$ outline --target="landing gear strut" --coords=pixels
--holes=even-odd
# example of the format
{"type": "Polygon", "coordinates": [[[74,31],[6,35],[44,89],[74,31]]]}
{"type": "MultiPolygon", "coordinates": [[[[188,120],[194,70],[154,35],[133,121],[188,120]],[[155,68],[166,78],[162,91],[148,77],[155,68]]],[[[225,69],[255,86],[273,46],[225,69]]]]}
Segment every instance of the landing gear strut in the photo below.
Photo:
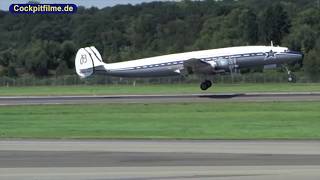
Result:
{"type": "Polygon", "coordinates": [[[291,83],[296,83],[296,76],[285,66],[282,67],[287,71],[288,77],[288,82],[291,83]]]}
{"type": "Polygon", "coordinates": [[[212,82],[210,80],[206,80],[200,84],[201,91],[202,90],[206,90],[212,86],[212,82]]]}

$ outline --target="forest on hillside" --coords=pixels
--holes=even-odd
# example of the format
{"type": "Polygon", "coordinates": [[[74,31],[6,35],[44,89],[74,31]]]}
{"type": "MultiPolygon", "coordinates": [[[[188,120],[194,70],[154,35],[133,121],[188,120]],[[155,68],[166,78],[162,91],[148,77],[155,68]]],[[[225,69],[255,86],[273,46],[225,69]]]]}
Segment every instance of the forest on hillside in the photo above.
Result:
{"type": "Polygon", "coordinates": [[[305,54],[302,67],[295,67],[295,71],[301,71],[314,78],[320,78],[320,5],[318,0],[224,0],[217,1],[213,0],[195,1],[186,0],[179,2],[160,2],[144,3],[137,5],[120,5],[100,9],[79,7],[77,13],[70,15],[14,15],[6,11],[0,11],[0,76],[14,77],[29,76],[41,77],[74,74],[74,57],[78,48],[94,45],[101,53],[105,62],[109,63],[171,53],[243,45],[269,45],[272,40],[275,45],[286,46],[294,50],[301,51],[305,54]]]}

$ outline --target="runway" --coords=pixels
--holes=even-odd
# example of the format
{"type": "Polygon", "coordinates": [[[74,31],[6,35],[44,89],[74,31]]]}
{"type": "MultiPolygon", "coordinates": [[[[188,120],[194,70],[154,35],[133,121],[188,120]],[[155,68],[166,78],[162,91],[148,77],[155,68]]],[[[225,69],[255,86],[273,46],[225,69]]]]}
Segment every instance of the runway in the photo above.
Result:
{"type": "Polygon", "coordinates": [[[0,145],[0,179],[72,179],[92,179],[96,180],[123,179],[129,180],[148,179],[163,179],[167,180],[186,179],[233,179],[237,180],[250,179],[260,180],[273,179],[320,179],[320,141],[249,141],[243,140],[239,141],[199,140],[195,141],[187,140],[180,141],[172,140],[94,140],[90,141],[82,140],[30,140],[26,141],[18,140],[1,140],[0,145]]]}
{"type": "Polygon", "coordinates": [[[252,101],[260,102],[267,101],[320,101],[320,92],[287,92],[283,93],[279,92],[280,93],[228,93],[206,94],[187,94],[165,95],[104,95],[94,96],[96,95],[88,96],[0,96],[0,105],[25,105],[48,104],[82,104],[105,103],[165,103],[188,102],[199,102],[234,101],[241,101],[239,102],[252,101]]]}
{"type": "MultiPolygon", "coordinates": [[[[90,179],[95,180],[176,180],[181,179],[196,180],[200,179],[235,180],[267,180],[288,179],[292,180],[309,179],[320,180],[320,141],[250,141],[242,140],[238,141],[200,140],[195,141],[187,140],[78,140],[0,140],[0,179],[9,180],[32,180],[36,179],[47,180],[57,179],[80,180],[90,179]]],[[[255,101],[259,102],[270,101],[320,101],[320,93],[316,92],[311,93],[307,92],[293,93],[272,93],[190,94],[166,95],[120,95],[98,96],[56,96],[0,97],[0,105],[66,104],[120,103],[165,103],[188,102],[220,102],[255,101]]]]}

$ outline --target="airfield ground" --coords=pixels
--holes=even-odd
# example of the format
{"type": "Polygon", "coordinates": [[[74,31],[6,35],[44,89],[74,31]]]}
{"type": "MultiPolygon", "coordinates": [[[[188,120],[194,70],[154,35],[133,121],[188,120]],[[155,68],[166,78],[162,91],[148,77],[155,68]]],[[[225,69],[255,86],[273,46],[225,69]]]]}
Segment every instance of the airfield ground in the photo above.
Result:
{"type": "MultiPolygon", "coordinates": [[[[102,95],[125,94],[178,94],[199,93],[204,92],[199,89],[199,84],[181,84],[159,85],[141,85],[137,84],[136,86],[128,85],[105,85],[95,86],[91,85],[73,86],[40,86],[18,87],[0,87],[0,96],[6,96],[10,95],[12,96],[45,95],[102,95]]],[[[320,92],[320,83],[298,83],[294,84],[284,83],[275,83],[255,84],[242,83],[238,84],[215,84],[214,87],[203,93],[222,93],[235,92],[239,93],[248,92],[314,92],[320,92]]]]}
{"type": "Polygon", "coordinates": [[[80,138],[91,139],[115,138],[174,139],[320,139],[320,133],[319,129],[320,125],[320,101],[308,102],[298,101],[300,102],[222,102],[200,103],[141,104],[99,104],[77,105],[44,105],[22,106],[4,106],[0,107],[0,138],[80,138]]]}
{"type": "Polygon", "coordinates": [[[162,179],[228,179],[243,180],[252,179],[256,180],[279,179],[319,179],[320,115],[320,84],[242,84],[234,85],[220,84],[206,92],[201,93],[197,84],[178,85],[162,85],[126,86],[122,85],[102,86],[82,86],[4,87],[0,88],[0,167],[0,179],[10,179],[14,180],[27,179],[162,179]],[[114,98],[124,94],[140,94],[137,99],[127,96],[114,98]],[[162,94],[162,97],[150,98],[149,94],[162,94]],[[179,98],[167,97],[173,94],[183,95],[179,98]],[[78,95],[68,98],[54,95],[78,95]],[[226,97],[220,93],[230,93],[226,97]],[[17,105],[21,102],[29,105],[17,105]],[[247,92],[255,92],[248,96],[247,92]]]}

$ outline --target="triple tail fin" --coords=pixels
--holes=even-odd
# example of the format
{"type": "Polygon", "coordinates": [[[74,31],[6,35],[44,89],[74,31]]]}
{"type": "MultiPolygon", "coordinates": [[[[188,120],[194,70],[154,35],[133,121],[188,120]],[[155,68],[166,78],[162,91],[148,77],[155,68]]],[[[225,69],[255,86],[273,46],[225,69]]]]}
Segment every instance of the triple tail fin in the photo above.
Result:
{"type": "Polygon", "coordinates": [[[105,67],[106,64],[102,61],[102,59],[101,55],[97,49],[93,46],[89,47],[79,49],[76,55],[75,62],[76,71],[78,75],[82,78],[85,78],[91,76],[97,70],[106,70],[105,67]]]}

